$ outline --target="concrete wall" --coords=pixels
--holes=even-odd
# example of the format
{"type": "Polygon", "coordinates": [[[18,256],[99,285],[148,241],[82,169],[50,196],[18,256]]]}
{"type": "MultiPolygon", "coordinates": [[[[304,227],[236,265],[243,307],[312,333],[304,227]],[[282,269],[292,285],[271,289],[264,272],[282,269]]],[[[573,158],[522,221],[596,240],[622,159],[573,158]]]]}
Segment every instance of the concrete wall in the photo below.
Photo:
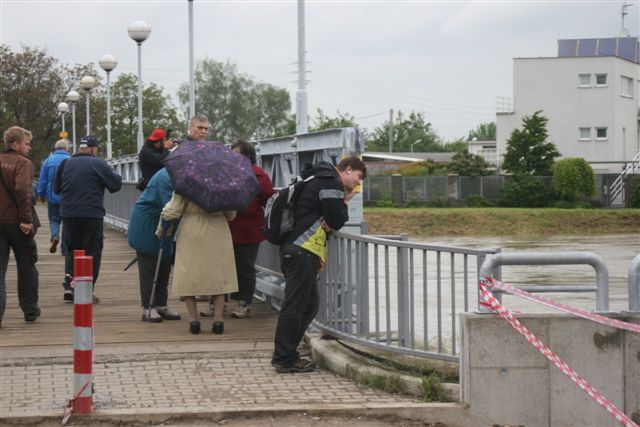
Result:
{"type": "MultiPolygon", "coordinates": [[[[505,321],[494,315],[462,314],[461,380],[461,398],[473,412],[486,417],[498,425],[555,426],[617,426],[621,424],[550,362],[505,321]]],[[[566,315],[539,315],[518,315],[517,317],[526,327],[571,367],[636,422],[640,424],[640,335],[566,315]]],[[[640,323],[640,316],[636,316],[629,322],[640,323]]]]}

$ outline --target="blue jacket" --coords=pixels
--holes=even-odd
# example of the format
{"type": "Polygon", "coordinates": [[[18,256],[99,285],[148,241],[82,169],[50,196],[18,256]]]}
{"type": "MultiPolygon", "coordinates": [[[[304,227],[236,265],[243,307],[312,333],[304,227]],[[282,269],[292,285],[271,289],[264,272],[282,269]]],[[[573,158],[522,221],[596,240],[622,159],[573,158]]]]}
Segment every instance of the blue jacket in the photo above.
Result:
{"type": "Polygon", "coordinates": [[[122,185],[122,178],[116,173],[114,169],[103,160],[88,153],[78,153],[63,161],[58,168],[54,181],[53,190],[60,195],[60,213],[63,218],[96,218],[101,219],[105,216],[104,201],[104,190],[106,189],[113,193],[120,190],[122,185]]]}
{"type": "MultiPolygon", "coordinates": [[[[173,189],[172,183],[165,167],[153,176],[139,198],[134,206],[129,219],[128,230],[128,243],[134,250],[148,256],[158,256],[160,248],[160,242],[155,234],[160,218],[162,210],[172,197],[173,189]]],[[[173,253],[173,238],[166,238],[163,244],[163,259],[171,257],[173,253]]]]}
{"type": "Polygon", "coordinates": [[[38,196],[45,198],[49,204],[53,204],[60,205],[60,198],[53,190],[53,184],[56,172],[61,162],[71,155],[65,150],[55,150],[43,163],[41,167],[37,191],[38,196]]]}

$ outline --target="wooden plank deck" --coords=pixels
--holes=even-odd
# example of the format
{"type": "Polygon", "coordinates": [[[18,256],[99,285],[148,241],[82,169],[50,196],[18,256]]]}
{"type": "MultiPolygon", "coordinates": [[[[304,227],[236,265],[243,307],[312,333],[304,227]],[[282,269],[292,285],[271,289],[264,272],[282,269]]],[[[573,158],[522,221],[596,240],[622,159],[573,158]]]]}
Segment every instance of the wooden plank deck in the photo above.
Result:
{"type": "MultiPolygon", "coordinates": [[[[254,304],[251,319],[234,319],[229,315],[225,316],[225,334],[217,336],[211,333],[211,318],[201,318],[204,330],[199,336],[188,333],[188,319],[185,305],[176,297],[169,295],[169,306],[182,314],[182,320],[153,323],[142,322],[137,265],[132,266],[126,273],[123,269],[136,253],[128,246],[125,234],[106,228],[100,276],[96,286],[96,295],[102,300],[94,306],[96,353],[107,353],[118,347],[129,346],[139,352],[160,348],[175,352],[186,351],[198,351],[204,348],[231,349],[253,349],[272,350],[277,311],[260,303],[254,304]]],[[[73,346],[73,304],[63,301],[64,260],[60,253],[50,254],[48,222],[45,206],[38,206],[38,212],[43,224],[37,235],[39,258],[37,265],[40,274],[39,299],[42,315],[33,324],[25,323],[17,299],[16,272],[14,261],[10,260],[7,276],[7,307],[0,330],[0,357],[5,358],[17,354],[27,354],[32,350],[42,356],[61,352],[68,356],[73,346]]],[[[199,311],[205,311],[208,303],[198,303],[199,311]]]]}

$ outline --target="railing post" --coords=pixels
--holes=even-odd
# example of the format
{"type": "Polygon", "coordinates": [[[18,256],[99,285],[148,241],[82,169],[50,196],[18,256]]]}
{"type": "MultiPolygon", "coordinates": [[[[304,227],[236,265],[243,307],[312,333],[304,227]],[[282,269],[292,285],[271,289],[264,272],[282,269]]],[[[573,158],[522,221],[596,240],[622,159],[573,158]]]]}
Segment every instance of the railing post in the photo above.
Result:
{"type": "Polygon", "coordinates": [[[409,287],[408,248],[397,247],[397,270],[398,318],[398,346],[411,348],[413,345],[413,337],[410,332],[410,328],[412,316],[412,308],[410,304],[409,287]]]}
{"type": "Polygon", "coordinates": [[[629,312],[640,312],[640,255],[637,255],[632,261],[629,267],[628,273],[629,299],[629,312]]]}
{"type": "Polygon", "coordinates": [[[359,256],[356,257],[359,276],[356,281],[358,306],[357,309],[357,314],[359,319],[358,326],[358,334],[362,336],[368,336],[370,331],[369,310],[369,283],[368,254],[368,244],[361,242],[357,242],[357,252],[359,256]]]}

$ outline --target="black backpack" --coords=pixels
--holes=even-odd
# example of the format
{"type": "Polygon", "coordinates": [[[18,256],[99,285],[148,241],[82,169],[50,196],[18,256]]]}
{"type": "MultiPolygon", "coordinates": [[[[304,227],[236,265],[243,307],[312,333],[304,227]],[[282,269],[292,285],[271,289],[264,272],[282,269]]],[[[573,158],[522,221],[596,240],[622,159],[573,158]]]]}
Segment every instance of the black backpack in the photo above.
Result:
{"type": "Polygon", "coordinates": [[[290,185],[279,190],[267,201],[265,209],[264,219],[263,234],[270,243],[278,245],[283,244],[289,234],[293,230],[294,224],[294,205],[304,185],[305,184],[316,177],[312,175],[303,179],[299,177],[290,185]]]}

